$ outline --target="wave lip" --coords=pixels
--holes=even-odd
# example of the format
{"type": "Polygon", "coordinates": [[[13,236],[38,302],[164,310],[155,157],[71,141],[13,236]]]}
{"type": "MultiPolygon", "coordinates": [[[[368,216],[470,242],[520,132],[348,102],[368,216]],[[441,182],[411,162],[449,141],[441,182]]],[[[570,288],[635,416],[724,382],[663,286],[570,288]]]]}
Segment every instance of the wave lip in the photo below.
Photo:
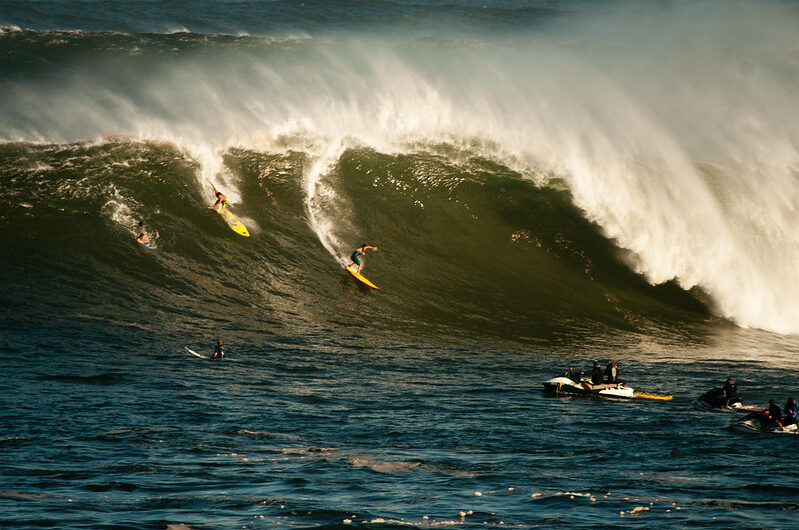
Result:
{"type": "MultiPolygon", "coordinates": [[[[600,329],[660,329],[707,316],[698,299],[672,285],[651,287],[620,258],[618,248],[574,206],[568,189],[537,186],[509,167],[473,154],[458,161],[429,150],[390,155],[367,148],[346,148],[321,171],[310,169],[313,155],[296,152],[266,153],[239,148],[225,152],[221,167],[227,178],[220,186],[228,196],[239,198],[228,206],[256,233],[243,242],[206,207],[213,200],[194,160],[170,144],[113,140],[106,143],[57,146],[7,144],[0,146],[10,177],[9,195],[0,201],[9,215],[1,220],[7,244],[29,249],[23,261],[7,269],[26,289],[35,313],[46,314],[63,305],[67,314],[86,325],[112,324],[121,328],[146,331],[185,326],[184,319],[214,328],[247,316],[256,307],[264,331],[279,321],[291,326],[332,326],[350,331],[360,328],[450,336],[494,336],[523,341],[578,335],[600,329]],[[385,289],[384,295],[364,297],[339,264],[364,240],[380,247],[366,257],[365,275],[385,289]],[[135,243],[139,220],[159,243],[155,251],[142,252],[135,243]],[[27,278],[30,272],[64,287],[56,296],[27,278]],[[307,187],[309,169],[326,200],[308,199],[307,187]],[[323,246],[318,227],[331,230],[330,247],[323,246]],[[308,209],[315,209],[318,223],[309,222],[308,209]]],[[[62,375],[53,380],[86,384],[116,384],[114,375],[89,377],[62,375]]]]}
{"type": "MultiPolygon", "coordinates": [[[[488,255],[516,254],[552,276],[546,287],[530,287],[532,293],[561,290],[566,315],[583,314],[576,294],[524,243],[531,242],[558,259],[580,260],[588,282],[585,312],[633,323],[639,310],[626,311],[647,287],[616,291],[610,284],[634,285],[623,268],[662,288],[654,298],[661,301],[675,285],[690,294],[676,305],[686,308],[697,297],[716,315],[740,325],[790,334],[799,332],[799,278],[794,266],[799,256],[796,170],[799,157],[791,139],[799,134],[793,93],[796,11],[782,7],[708,2],[700,5],[678,4],[672,9],[577,9],[565,16],[540,13],[529,17],[545,23],[534,28],[515,25],[493,6],[486,16],[498,26],[492,35],[455,28],[436,39],[416,33],[330,30],[323,36],[277,42],[239,35],[240,29],[209,34],[180,22],[195,33],[142,33],[119,27],[109,33],[86,26],[85,33],[4,30],[0,43],[16,53],[4,55],[0,139],[54,146],[91,141],[100,146],[125,137],[137,146],[151,142],[175,147],[183,168],[170,167],[191,191],[161,188],[172,211],[189,211],[174,196],[199,202],[198,180],[215,179],[229,191],[231,203],[259,229],[276,221],[248,210],[243,191],[272,190],[268,166],[258,176],[232,171],[236,149],[261,154],[264,166],[275,156],[301,152],[304,161],[292,163],[291,214],[307,220],[307,227],[284,228],[294,237],[311,235],[340,264],[355,244],[393,231],[401,248],[414,248],[440,230],[461,245],[450,251],[473,269],[466,270],[439,258],[433,248],[416,250],[443,275],[426,281],[431,289],[463,284],[462,278],[476,279],[460,291],[477,300],[486,275],[472,241],[481,241],[488,255]],[[562,226],[562,238],[531,211],[528,220],[496,186],[504,178],[533,181],[539,190],[566,190],[553,222],[587,223],[587,242],[571,226],[562,226]],[[491,222],[473,230],[471,239],[445,225],[454,221],[470,227],[477,213],[468,217],[447,203],[460,200],[491,222]],[[421,219],[426,231],[401,234],[385,214],[392,211],[400,221],[421,219]],[[625,264],[594,282],[595,262],[625,264]],[[448,177],[447,194],[427,180],[448,177]],[[364,183],[380,188],[384,198],[376,199],[364,183]],[[753,37],[745,44],[737,37],[743,27],[753,37]],[[516,246],[493,248],[511,236],[516,246]],[[369,175],[349,163],[362,159],[369,175]],[[363,149],[389,158],[356,154],[363,149]]],[[[147,200],[141,199],[104,203],[120,217],[142,216],[147,200]]],[[[502,284],[532,285],[516,264],[504,264],[502,284]]],[[[543,201],[529,190],[517,192],[536,208],[543,201]]],[[[101,189],[104,197],[121,187],[112,179],[101,189]]],[[[114,174],[133,174],[123,165],[114,167],[114,174]]],[[[9,28],[29,26],[14,19],[9,28]]],[[[407,285],[397,268],[397,285],[407,285]]],[[[431,307],[447,307],[444,297],[431,307]]],[[[30,196],[19,203],[36,204],[30,196]]],[[[73,170],[61,162],[66,176],[73,170]]]]}

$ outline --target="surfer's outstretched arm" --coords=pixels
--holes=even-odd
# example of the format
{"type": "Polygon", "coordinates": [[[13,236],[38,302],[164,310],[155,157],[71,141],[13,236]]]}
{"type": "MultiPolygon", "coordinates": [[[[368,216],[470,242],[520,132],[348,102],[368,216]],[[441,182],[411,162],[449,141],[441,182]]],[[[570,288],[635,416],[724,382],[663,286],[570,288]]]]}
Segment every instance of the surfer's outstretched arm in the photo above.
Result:
{"type": "Polygon", "coordinates": [[[212,186],[215,195],[219,193],[217,189],[213,183],[213,182],[208,179],[205,180],[212,186]]]}
{"type": "Polygon", "coordinates": [[[210,180],[206,179],[214,190],[214,194],[216,198],[216,202],[211,206],[207,207],[210,209],[215,209],[221,206],[223,211],[227,203],[227,199],[225,195],[218,191],[214,184],[210,180]]]}

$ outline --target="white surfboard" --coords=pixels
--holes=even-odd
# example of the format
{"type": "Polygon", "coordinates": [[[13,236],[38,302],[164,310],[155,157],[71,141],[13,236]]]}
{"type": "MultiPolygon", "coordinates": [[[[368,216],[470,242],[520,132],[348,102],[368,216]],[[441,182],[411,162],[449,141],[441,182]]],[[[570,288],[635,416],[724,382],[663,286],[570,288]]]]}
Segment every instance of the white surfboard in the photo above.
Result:
{"type": "MultiPolygon", "coordinates": [[[[199,358],[208,360],[212,360],[214,359],[213,355],[204,355],[197,352],[187,347],[184,348],[192,355],[199,358]]],[[[218,360],[235,361],[229,357],[225,356],[218,360]]]]}
{"type": "Polygon", "coordinates": [[[210,359],[211,357],[203,355],[187,347],[184,348],[191,354],[199,358],[206,359],[210,359]]]}

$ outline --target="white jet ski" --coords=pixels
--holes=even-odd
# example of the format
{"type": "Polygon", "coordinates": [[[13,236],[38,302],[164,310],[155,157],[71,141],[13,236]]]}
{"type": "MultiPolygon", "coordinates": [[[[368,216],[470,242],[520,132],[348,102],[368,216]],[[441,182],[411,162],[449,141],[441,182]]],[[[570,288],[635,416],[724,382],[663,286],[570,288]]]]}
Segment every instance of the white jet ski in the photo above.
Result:
{"type": "Polygon", "coordinates": [[[635,393],[633,388],[627,386],[623,383],[617,383],[593,385],[587,380],[578,383],[567,377],[559,376],[542,383],[544,387],[544,392],[549,395],[580,395],[615,398],[633,398],[635,393]]]}

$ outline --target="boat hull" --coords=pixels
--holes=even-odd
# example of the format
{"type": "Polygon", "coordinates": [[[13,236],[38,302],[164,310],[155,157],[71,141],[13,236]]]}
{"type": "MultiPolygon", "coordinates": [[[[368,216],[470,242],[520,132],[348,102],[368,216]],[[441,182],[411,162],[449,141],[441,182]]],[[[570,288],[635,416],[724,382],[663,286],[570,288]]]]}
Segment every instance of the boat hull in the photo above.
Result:
{"type": "Polygon", "coordinates": [[[732,423],[730,427],[737,432],[750,433],[762,433],[785,434],[797,434],[797,425],[795,424],[789,425],[784,427],[784,431],[774,428],[763,429],[760,424],[759,420],[752,418],[747,418],[732,423]]]}

